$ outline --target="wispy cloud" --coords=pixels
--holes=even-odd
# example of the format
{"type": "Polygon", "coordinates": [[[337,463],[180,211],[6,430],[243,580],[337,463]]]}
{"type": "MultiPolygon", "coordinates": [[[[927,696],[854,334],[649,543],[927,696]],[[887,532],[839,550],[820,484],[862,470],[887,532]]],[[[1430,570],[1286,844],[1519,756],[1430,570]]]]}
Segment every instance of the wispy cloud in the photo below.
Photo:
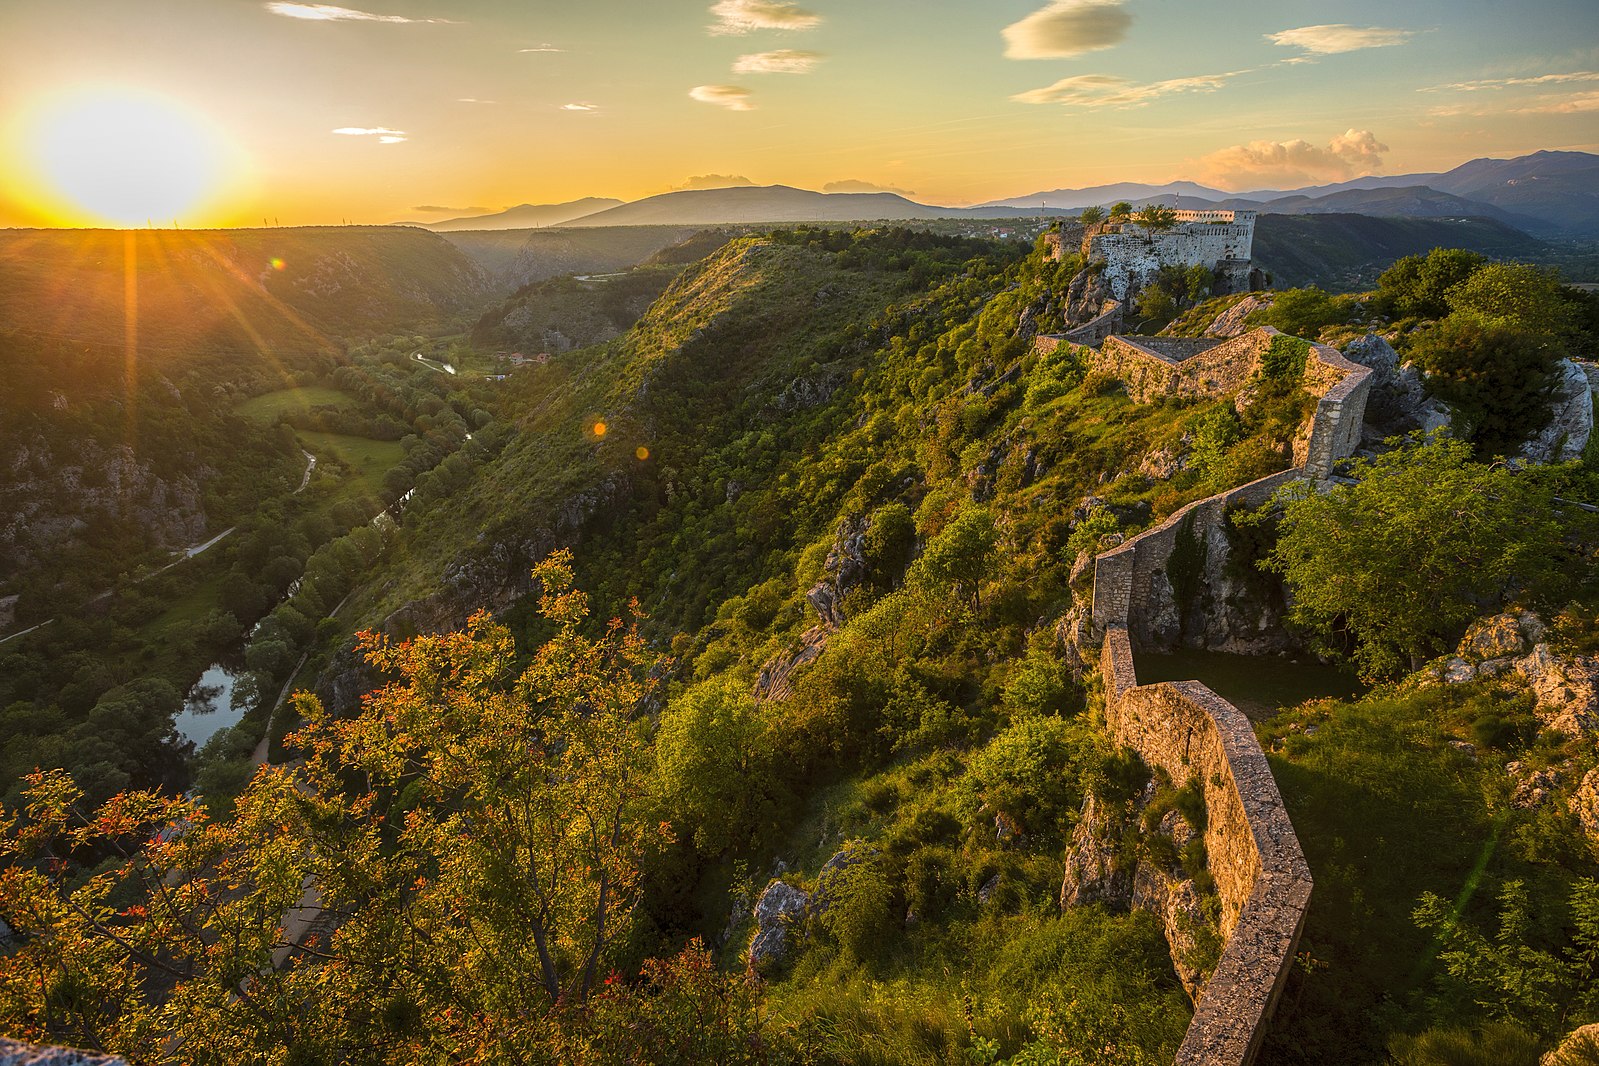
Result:
{"type": "Polygon", "coordinates": [[[702,190],[754,186],[754,182],[742,175],[730,175],[710,174],[689,177],[685,183],[673,187],[673,191],[702,190]]]}
{"type": "Polygon", "coordinates": [[[754,94],[748,89],[740,86],[728,85],[699,85],[689,91],[690,97],[699,102],[718,105],[736,111],[747,111],[754,110],[755,106],[750,97],[754,94]]]}
{"type": "Polygon", "coordinates": [[[1414,36],[1414,31],[1393,28],[1373,27],[1357,27],[1346,24],[1328,24],[1295,28],[1265,35],[1267,39],[1278,45],[1299,48],[1316,55],[1336,54],[1366,49],[1404,44],[1414,36]]]}
{"type": "Polygon", "coordinates": [[[404,142],[408,139],[407,134],[403,131],[381,127],[343,127],[332,130],[333,134],[348,136],[368,136],[377,137],[380,144],[392,144],[404,142]]]}
{"type": "Polygon", "coordinates": [[[1113,47],[1125,38],[1132,23],[1132,16],[1122,9],[1120,0],[1055,0],[1044,8],[1005,28],[1001,33],[1007,42],[1006,57],[1013,59],[1069,58],[1092,51],[1113,47]]]}
{"type": "Polygon", "coordinates": [[[1432,86],[1418,90],[1425,92],[1442,92],[1451,91],[1468,92],[1520,87],[1534,87],[1565,83],[1599,81],[1599,72],[1589,71],[1566,72],[1534,76],[1488,79],[1432,86]]]}
{"type": "Polygon", "coordinates": [[[914,191],[857,179],[847,179],[828,183],[821,188],[824,193],[891,193],[908,197],[914,195],[914,191]]]}
{"type": "Polygon", "coordinates": [[[518,50],[518,54],[541,53],[563,53],[567,51],[566,49],[553,46],[546,43],[535,47],[522,48],[518,50]]]}
{"type": "Polygon", "coordinates": [[[499,103],[498,101],[485,99],[473,98],[458,98],[457,102],[472,104],[490,105],[499,103]]]}
{"type": "Polygon", "coordinates": [[[1097,74],[1076,75],[1062,79],[1049,86],[1016,94],[1011,99],[1030,104],[1056,104],[1086,108],[1143,106],[1162,97],[1180,94],[1213,92],[1223,87],[1227,81],[1248,71],[1235,71],[1216,74],[1192,76],[1149,83],[1138,83],[1115,75],[1097,74]]]}
{"type": "Polygon", "coordinates": [[[1497,117],[1509,115],[1543,115],[1586,114],[1599,111],[1599,89],[1580,92],[1552,95],[1534,96],[1515,106],[1496,100],[1492,105],[1480,98],[1469,98],[1467,102],[1439,105],[1428,110],[1430,116],[1439,118],[1458,117],[1497,117]]]}
{"type": "Polygon", "coordinates": [[[287,0],[271,0],[263,6],[271,13],[285,17],[311,21],[354,21],[409,24],[422,23],[453,23],[454,20],[435,18],[416,19],[400,16],[378,14],[334,5],[291,2],[287,0]]]}
{"type": "Polygon", "coordinates": [[[820,24],[822,19],[813,13],[785,0],[720,0],[708,9],[718,20],[707,28],[712,35],[744,35],[760,30],[809,30],[820,24]]]}
{"type": "Polygon", "coordinates": [[[1389,149],[1368,130],[1349,129],[1343,134],[1333,137],[1326,146],[1318,146],[1302,139],[1279,142],[1262,140],[1224,148],[1201,158],[1197,164],[1205,179],[1221,185],[1235,187],[1268,185],[1289,187],[1341,180],[1378,171],[1382,165],[1382,157],[1389,149]]]}
{"type": "Polygon", "coordinates": [[[736,74],[760,74],[765,73],[806,74],[812,72],[824,57],[821,53],[802,50],[783,49],[740,56],[734,62],[732,72],[736,74]]]}
{"type": "Polygon", "coordinates": [[[572,102],[560,105],[560,110],[571,112],[595,112],[599,110],[599,105],[586,102],[572,102]]]}

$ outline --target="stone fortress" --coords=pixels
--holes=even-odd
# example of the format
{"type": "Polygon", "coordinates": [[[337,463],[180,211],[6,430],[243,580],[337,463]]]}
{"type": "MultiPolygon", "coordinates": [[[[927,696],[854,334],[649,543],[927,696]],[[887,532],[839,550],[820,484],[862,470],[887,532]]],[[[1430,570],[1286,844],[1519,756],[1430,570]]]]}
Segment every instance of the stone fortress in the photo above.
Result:
{"type": "Polygon", "coordinates": [[[1104,262],[1102,278],[1113,299],[1124,300],[1150,282],[1164,266],[1205,266],[1215,272],[1214,295],[1251,291],[1260,287],[1260,278],[1251,265],[1253,233],[1258,212],[1250,210],[1174,211],[1174,225],[1164,229],[1147,226],[1133,219],[1121,219],[1088,226],[1079,249],[1086,263],[1104,262]]]}

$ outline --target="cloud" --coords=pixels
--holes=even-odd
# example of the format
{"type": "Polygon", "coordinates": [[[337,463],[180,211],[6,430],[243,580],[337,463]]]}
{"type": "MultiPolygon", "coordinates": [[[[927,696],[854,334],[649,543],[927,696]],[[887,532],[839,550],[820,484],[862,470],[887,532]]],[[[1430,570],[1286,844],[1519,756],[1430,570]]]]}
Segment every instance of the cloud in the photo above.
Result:
{"type": "Polygon", "coordinates": [[[1301,139],[1283,142],[1259,141],[1228,147],[1203,157],[1198,163],[1207,178],[1236,188],[1248,185],[1297,186],[1344,180],[1363,174],[1374,173],[1382,167],[1382,154],[1390,150],[1369,131],[1352,129],[1332,138],[1324,148],[1301,139]]]}
{"type": "Polygon", "coordinates": [[[414,19],[401,16],[376,14],[364,11],[332,5],[299,3],[286,0],[272,0],[263,5],[270,12],[284,17],[312,21],[356,21],[411,24],[416,23],[452,23],[453,20],[434,18],[414,19]]]}
{"type": "Polygon", "coordinates": [[[1006,57],[1013,59],[1067,58],[1114,46],[1125,39],[1133,18],[1121,8],[1121,0],[1055,0],[1044,8],[1005,28],[1001,33],[1007,42],[1006,57]]]}
{"type": "Polygon", "coordinates": [[[362,127],[342,127],[331,130],[335,134],[349,136],[376,136],[381,144],[392,144],[404,142],[408,139],[407,135],[402,131],[381,127],[370,128],[362,127]]]}
{"type": "Polygon", "coordinates": [[[753,95],[749,89],[743,87],[730,85],[703,85],[692,88],[689,92],[690,97],[699,102],[719,105],[735,111],[747,111],[754,110],[755,106],[749,98],[753,95]]]}
{"type": "Polygon", "coordinates": [[[1248,71],[1235,71],[1209,75],[1200,75],[1141,84],[1115,75],[1097,74],[1077,75],[1062,79],[1049,86],[1016,94],[1011,98],[1019,102],[1033,104],[1057,104],[1080,107],[1131,107],[1142,106],[1164,96],[1188,93],[1213,92],[1223,87],[1227,81],[1248,71]]]}
{"type": "Polygon", "coordinates": [[[1418,91],[1429,92],[1459,91],[1466,92],[1577,82],[1599,81],[1599,72],[1589,71],[1578,71],[1534,76],[1478,80],[1427,87],[1418,91]]]}
{"type": "Polygon", "coordinates": [[[1428,114],[1434,117],[1498,117],[1508,115],[1540,115],[1585,114],[1599,110],[1599,90],[1589,90],[1581,92],[1531,97],[1520,106],[1509,106],[1496,100],[1493,104],[1479,100],[1449,105],[1442,105],[1429,109],[1428,114]]]}
{"type": "Polygon", "coordinates": [[[482,214],[491,212],[490,208],[478,206],[464,207],[456,207],[432,205],[421,205],[412,207],[411,211],[421,214],[439,214],[462,215],[482,214]]]}
{"type": "Polygon", "coordinates": [[[599,110],[598,105],[585,102],[573,102],[560,105],[560,110],[571,112],[595,112],[599,110]]]}
{"type": "Polygon", "coordinates": [[[707,29],[713,35],[743,35],[760,30],[806,30],[814,28],[822,21],[819,16],[785,0],[720,0],[708,10],[719,20],[707,29]]]}
{"type": "Polygon", "coordinates": [[[1372,27],[1361,28],[1345,24],[1329,24],[1296,28],[1265,35],[1267,39],[1278,45],[1300,48],[1307,52],[1319,55],[1337,54],[1371,48],[1399,45],[1405,43],[1414,35],[1413,31],[1392,28],[1372,27]]]}
{"type": "Polygon", "coordinates": [[[497,104],[499,101],[474,98],[458,98],[457,102],[472,104],[482,104],[486,105],[497,104]]]}
{"type": "Polygon", "coordinates": [[[539,53],[563,53],[567,51],[566,49],[555,47],[547,43],[535,47],[523,48],[518,50],[518,54],[539,53]]]}
{"type": "Polygon", "coordinates": [[[736,74],[765,73],[806,74],[811,72],[824,57],[820,52],[788,49],[744,55],[736,58],[731,71],[736,74]]]}
{"type": "Polygon", "coordinates": [[[740,187],[748,187],[756,185],[753,181],[741,175],[728,175],[710,174],[690,177],[685,183],[673,187],[673,191],[701,190],[740,187]]]}
{"type": "Polygon", "coordinates": [[[883,192],[896,194],[909,197],[915,195],[913,191],[856,179],[846,179],[825,184],[822,188],[823,193],[874,193],[883,192]]]}

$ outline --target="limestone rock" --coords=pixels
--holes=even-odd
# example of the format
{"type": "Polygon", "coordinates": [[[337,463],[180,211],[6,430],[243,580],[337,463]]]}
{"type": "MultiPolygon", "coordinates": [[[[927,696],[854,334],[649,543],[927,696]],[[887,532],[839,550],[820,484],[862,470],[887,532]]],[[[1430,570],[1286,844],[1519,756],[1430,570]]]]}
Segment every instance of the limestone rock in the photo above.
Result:
{"type": "Polygon", "coordinates": [[[753,693],[755,699],[777,701],[785,699],[792,694],[794,674],[801,668],[813,662],[821,656],[832,634],[826,627],[819,625],[806,630],[801,636],[799,646],[780,653],[765,663],[758,674],[753,693]]]}
{"type": "Polygon", "coordinates": [[[1599,767],[1588,771],[1568,801],[1571,812],[1576,816],[1592,846],[1599,848],[1599,767]]]}
{"type": "Polygon", "coordinates": [[[843,871],[874,859],[880,854],[879,850],[857,843],[848,845],[830,857],[818,872],[816,890],[809,899],[808,910],[811,914],[823,914],[831,905],[836,883],[843,871]]]}
{"type": "Polygon", "coordinates": [[[1204,331],[1204,337],[1233,338],[1248,331],[1244,321],[1251,313],[1268,308],[1275,302],[1275,294],[1267,293],[1249,295],[1216,317],[1204,331]]]}
{"type": "Polygon", "coordinates": [[[1164,927],[1174,968],[1191,1000],[1197,1002],[1209,975],[1208,966],[1214,961],[1207,958],[1204,942],[1219,934],[1206,914],[1199,893],[1191,879],[1177,876],[1152,862],[1139,862],[1133,878],[1132,906],[1149,913],[1161,920],[1164,927]]]}
{"type": "Polygon", "coordinates": [[[0,1066],[126,1066],[126,1060],[119,1056],[62,1047],[44,1047],[27,1044],[0,1036],[0,1066]]]}
{"type": "Polygon", "coordinates": [[[1511,799],[1511,805],[1520,810],[1534,809],[1545,803],[1563,782],[1563,775],[1556,769],[1535,770],[1518,761],[1507,763],[1505,769],[1514,783],[1514,789],[1511,799]]]}
{"type": "Polygon", "coordinates": [[[1060,907],[1064,909],[1098,902],[1113,908],[1126,908],[1131,900],[1133,869],[1122,853],[1121,839],[1127,823],[1126,814],[1110,810],[1090,793],[1085,802],[1082,814],[1074,830],[1065,858],[1065,871],[1060,894],[1060,907]]]}
{"type": "Polygon", "coordinates": [[[824,563],[822,579],[807,592],[806,599],[818,613],[822,624],[833,630],[841,628],[845,620],[842,606],[844,597],[864,579],[867,568],[863,553],[866,528],[866,519],[845,519],[841,524],[833,545],[824,563]]]}
{"type": "Polygon", "coordinates": [[[1575,1030],[1565,1038],[1558,1047],[1545,1054],[1541,1060],[1541,1066],[1586,1066],[1599,1060],[1599,1023],[1590,1023],[1575,1030]]]}
{"type": "Polygon", "coordinates": [[[1573,737],[1588,737],[1599,733],[1599,657],[1590,656],[1567,658],[1555,657],[1547,643],[1538,643],[1528,655],[1513,662],[1514,670],[1526,680],[1536,699],[1535,714],[1545,726],[1573,737]]]}
{"type": "Polygon", "coordinates": [[[1564,359],[1557,364],[1555,386],[1551,397],[1552,417],[1548,425],[1518,449],[1515,457],[1535,464],[1563,462],[1581,454],[1593,430],[1593,394],[1587,374],[1572,359],[1564,359]]]}
{"type": "Polygon", "coordinates": [[[1545,628],[1536,614],[1526,611],[1502,613],[1480,620],[1469,627],[1457,650],[1459,657],[1478,662],[1525,654],[1545,636],[1545,628]]]}
{"type": "Polygon", "coordinates": [[[773,880],[760,895],[753,910],[756,927],[749,946],[749,964],[751,969],[758,971],[783,959],[788,949],[787,934],[790,925],[803,917],[810,902],[810,895],[780,880],[773,880]]]}
{"type": "Polygon", "coordinates": [[[1369,367],[1374,371],[1367,403],[1363,439],[1366,443],[1378,443],[1388,437],[1418,431],[1428,432],[1451,424],[1452,415],[1447,405],[1431,396],[1418,369],[1409,364],[1400,364],[1398,355],[1385,339],[1375,334],[1368,334],[1349,343],[1343,354],[1353,362],[1369,367]]]}
{"type": "Polygon", "coordinates": [[[1174,809],[1167,812],[1162,818],[1158,827],[1158,832],[1170,840],[1180,854],[1191,841],[1196,838],[1197,834],[1182,811],[1174,809]]]}

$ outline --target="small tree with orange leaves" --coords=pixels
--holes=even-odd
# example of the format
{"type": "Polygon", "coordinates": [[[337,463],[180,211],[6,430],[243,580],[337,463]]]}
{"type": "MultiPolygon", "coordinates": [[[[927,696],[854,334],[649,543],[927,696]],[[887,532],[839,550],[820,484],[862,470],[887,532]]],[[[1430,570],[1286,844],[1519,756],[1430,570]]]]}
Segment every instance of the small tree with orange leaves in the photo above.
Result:
{"type": "Polygon", "coordinates": [[[640,900],[640,863],[666,836],[645,811],[648,722],[640,713],[658,665],[631,622],[613,620],[598,638],[584,634],[588,600],[572,586],[570,555],[560,551],[536,567],[543,613],[557,631],[518,672],[510,633],[480,612],[459,632],[395,643],[367,633],[359,641],[367,659],[394,679],[366,697],[354,718],[336,718],[308,694],[295,697],[307,725],[293,740],[307,757],[297,770],[274,767],[259,772],[227,823],[209,822],[199,804],[141,794],[117,797],[92,817],[80,811],[81,796],[63,773],[35,776],[27,810],[0,816],[0,914],[16,927],[15,943],[0,953],[0,1032],[119,1051],[134,1061],[404,1061],[441,1057],[456,1061],[513,1061],[544,1058],[563,1010],[590,998],[640,900]],[[71,857],[120,852],[125,856],[85,881],[71,857]]]}

